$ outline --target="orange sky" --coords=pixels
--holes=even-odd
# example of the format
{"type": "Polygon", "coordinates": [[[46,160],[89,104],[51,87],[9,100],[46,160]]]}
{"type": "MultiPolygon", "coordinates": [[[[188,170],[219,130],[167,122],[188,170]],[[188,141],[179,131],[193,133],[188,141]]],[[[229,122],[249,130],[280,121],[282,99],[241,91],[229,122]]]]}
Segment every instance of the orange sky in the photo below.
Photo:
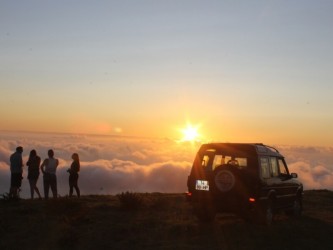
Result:
{"type": "Polygon", "coordinates": [[[234,142],[249,141],[273,144],[314,145],[333,146],[333,118],[332,113],[333,101],[332,48],[333,36],[331,30],[333,5],[328,2],[323,3],[296,1],[282,3],[278,1],[230,2],[219,1],[195,2],[185,0],[177,4],[173,1],[160,1],[153,5],[148,1],[140,1],[128,5],[120,1],[63,5],[57,2],[48,2],[40,4],[10,1],[1,4],[0,41],[0,85],[1,89],[0,108],[0,130],[54,132],[123,135],[179,139],[183,137],[180,130],[190,123],[198,128],[201,140],[228,141],[234,142]]]}

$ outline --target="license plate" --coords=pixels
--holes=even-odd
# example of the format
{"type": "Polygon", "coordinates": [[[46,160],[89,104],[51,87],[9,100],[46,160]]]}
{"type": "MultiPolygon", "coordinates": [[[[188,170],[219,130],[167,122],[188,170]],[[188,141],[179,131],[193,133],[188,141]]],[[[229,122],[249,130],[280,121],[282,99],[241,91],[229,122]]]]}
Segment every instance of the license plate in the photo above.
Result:
{"type": "Polygon", "coordinates": [[[196,190],[210,191],[209,190],[209,185],[208,181],[204,180],[196,180],[196,190]]]}

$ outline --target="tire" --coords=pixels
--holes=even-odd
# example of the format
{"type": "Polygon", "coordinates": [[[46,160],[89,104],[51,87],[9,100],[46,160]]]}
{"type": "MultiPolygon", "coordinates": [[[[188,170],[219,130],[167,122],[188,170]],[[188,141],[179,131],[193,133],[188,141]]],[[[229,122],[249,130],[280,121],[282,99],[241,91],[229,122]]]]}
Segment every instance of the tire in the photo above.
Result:
{"type": "Polygon", "coordinates": [[[216,191],[223,193],[226,193],[231,191],[235,188],[236,184],[236,176],[233,170],[234,169],[232,169],[228,167],[219,167],[214,170],[214,182],[216,191]]]}
{"type": "Polygon", "coordinates": [[[288,216],[292,216],[296,218],[300,217],[302,213],[302,200],[300,196],[298,195],[295,200],[294,199],[293,205],[291,209],[286,211],[286,213],[288,216]]]}
{"type": "Polygon", "coordinates": [[[266,226],[270,226],[273,222],[274,216],[274,214],[272,206],[272,202],[271,201],[266,205],[266,209],[264,211],[265,213],[264,214],[265,218],[264,223],[266,226]]]}
{"type": "Polygon", "coordinates": [[[273,205],[273,201],[270,199],[269,199],[266,204],[260,207],[257,216],[257,222],[260,224],[267,226],[271,226],[274,220],[274,214],[273,205]]]}

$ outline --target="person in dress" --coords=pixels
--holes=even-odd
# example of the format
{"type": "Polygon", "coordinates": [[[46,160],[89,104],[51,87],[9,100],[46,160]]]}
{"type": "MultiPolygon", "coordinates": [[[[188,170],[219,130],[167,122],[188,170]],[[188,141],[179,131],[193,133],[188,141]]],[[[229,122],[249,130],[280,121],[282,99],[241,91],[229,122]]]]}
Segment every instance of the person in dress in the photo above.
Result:
{"type": "Polygon", "coordinates": [[[78,180],[79,176],[78,172],[80,171],[80,163],[79,156],[76,152],[72,155],[72,159],[73,161],[71,165],[70,169],[68,169],[69,174],[69,185],[70,189],[69,192],[69,196],[72,197],[73,195],[73,188],[74,188],[78,197],[80,197],[80,190],[78,186],[78,180]]]}
{"type": "Polygon", "coordinates": [[[41,159],[37,154],[36,150],[32,149],[30,153],[29,158],[26,164],[28,167],[28,178],[30,186],[31,199],[34,199],[34,193],[36,192],[39,198],[40,200],[41,198],[41,196],[39,190],[37,186],[37,182],[39,177],[40,172],[39,170],[41,159]]]}

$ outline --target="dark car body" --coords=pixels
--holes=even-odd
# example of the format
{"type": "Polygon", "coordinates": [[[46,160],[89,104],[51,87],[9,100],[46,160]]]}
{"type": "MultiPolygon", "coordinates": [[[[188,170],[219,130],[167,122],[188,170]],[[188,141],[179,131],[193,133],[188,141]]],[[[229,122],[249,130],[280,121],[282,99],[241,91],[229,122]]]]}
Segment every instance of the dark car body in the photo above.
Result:
{"type": "Polygon", "coordinates": [[[201,146],[195,158],[188,180],[188,197],[193,204],[199,218],[204,220],[213,219],[216,212],[233,212],[245,218],[255,218],[266,224],[270,224],[276,211],[282,209],[296,215],[300,215],[302,208],[302,202],[303,186],[297,179],[297,174],[290,173],[284,157],[275,148],[259,143],[209,143],[201,146]]]}

